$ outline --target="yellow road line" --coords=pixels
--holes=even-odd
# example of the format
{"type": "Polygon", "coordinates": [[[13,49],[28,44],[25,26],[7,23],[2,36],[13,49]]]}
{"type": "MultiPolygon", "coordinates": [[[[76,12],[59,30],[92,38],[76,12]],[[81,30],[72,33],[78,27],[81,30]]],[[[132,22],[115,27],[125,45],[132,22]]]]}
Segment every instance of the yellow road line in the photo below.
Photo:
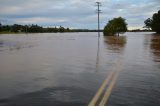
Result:
{"type": "Polygon", "coordinates": [[[96,103],[98,99],[104,90],[107,84],[108,84],[114,73],[114,71],[111,71],[105,80],[102,85],[97,92],[91,101],[88,106],[95,106],[96,103]]]}
{"type": "Polygon", "coordinates": [[[99,105],[100,106],[105,106],[105,105],[107,102],[112,91],[114,85],[115,85],[119,72],[117,72],[114,76],[111,83],[110,84],[104,95],[104,96],[99,105]]]}
{"type": "Polygon", "coordinates": [[[116,68],[112,71],[110,71],[105,80],[102,84],[97,92],[91,101],[88,106],[95,106],[97,102],[104,90],[106,86],[106,85],[110,83],[109,87],[107,88],[103,98],[102,99],[99,105],[100,106],[104,106],[107,102],[112,90],[114,85],[116,82],[117,78],[119,74],[120,69],[121,71],[122,65],[122,61],[121,60],[123,59],[119,58],[116,63],[115,67],[113,68],[116,68]]]}
{"type": "Polygon", "coordinates": [[[117,79],[119,74],[122,69],[123,66],[121,61],[119,61],[119,63],[117,65],[116,70],[117,68],[116,72],[111,80],[109,87],[107,88],[103,98],[102,99],[99,105],[100,106],[105,106],[105,105],[107,102],[112,91],[117,79]]]}

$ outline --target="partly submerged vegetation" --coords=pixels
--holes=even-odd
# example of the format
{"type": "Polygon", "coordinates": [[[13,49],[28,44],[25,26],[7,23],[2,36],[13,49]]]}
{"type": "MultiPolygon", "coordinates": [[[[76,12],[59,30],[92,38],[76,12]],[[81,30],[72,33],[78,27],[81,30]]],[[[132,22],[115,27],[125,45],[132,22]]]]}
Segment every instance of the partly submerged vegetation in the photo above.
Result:
{"type": "MultiPolygon", "coordinates": [[[[94,29],[93,30],[87,29],[75,29],[65,28],[61,26],[59,27],[44,27],[32,24],[33,25],[21,25],[17,24],[11,25],[4,25],[0,24],[0,34],[11,34],[26,33],[54,33],[61,32],[59,33],[68,32],[98,32],[98,30],[94,29]]],[[[101,30],[100,30],[101,32],[103,31],[101,30]]]]}
{"type": "Polygon", "coordinates": [[[106,36],[111,36],[116,34],[119,35],[121,33],[123,33],[127,31],[127,23],[126,23],[124,18],[120,17],[116,18],[115,18],[111,20],[110,20],[104,28],[103,34],[106,36]]]}
{"type": "Polygon", "coordinates": [[[150,28],[157,33],[160,34],[160,11],[159,9],[158,13],[154,13],[152,17],[153,18],[148,18],[148,19],[144,21],[145,25],[146,28],[150,29],[150,28]]]}
{"type": "Polygon", "coordinates": [[[68,32],[71,30],[69,28],[65,28],[61,26],[57,28],[58,27],[49,27],[45,28],[37,25],[31,24],[33,25],[20,25],[16,24],[12,25],[4,25],[0,24],[0,33],[36,33],[51,32],[68,32]]]}

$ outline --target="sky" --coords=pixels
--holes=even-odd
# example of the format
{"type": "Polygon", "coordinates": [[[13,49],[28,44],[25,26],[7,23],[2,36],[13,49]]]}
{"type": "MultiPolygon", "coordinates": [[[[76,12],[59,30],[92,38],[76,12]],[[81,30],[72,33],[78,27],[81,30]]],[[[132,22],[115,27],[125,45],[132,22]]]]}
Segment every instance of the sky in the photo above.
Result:
{"type": "Polygon", "coordinates": [[[58,26],[62,26],[71,28],[82,29],[97,29],[97,15],[96,11],[97,7],[95,2],[101,2],[102,6],[99,8],[103,11],[100,15],[100,28],[103,29],[107,22],[112,19],[118,17],[122,16],[121,17],[125,18],[129,29],[136,29],[140,28],[141,29],[144,25],[144,21],[148,18],[152,17],[152,15],[160,10],[160,0],[0,0],[0,22],[3,24],[23,24],[21,25],[37,24],[41,26],[47,27],[58,26]]]}

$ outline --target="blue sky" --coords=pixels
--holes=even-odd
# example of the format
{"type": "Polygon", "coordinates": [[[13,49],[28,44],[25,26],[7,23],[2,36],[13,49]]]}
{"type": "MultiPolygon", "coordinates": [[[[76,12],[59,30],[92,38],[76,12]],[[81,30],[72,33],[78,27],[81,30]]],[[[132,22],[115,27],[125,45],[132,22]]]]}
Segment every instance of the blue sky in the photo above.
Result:
{"type": "Polygon", "coordinates": [[[15,24],[13,23],[22,24],[37,24],[43,26],[61,26],[73,28],[81,28],[96,29],[97,27],[97,17],[96,10],[97,8],[95,3],[96,1],[100,1],[102,4],[101,8],[102,12],[100,16],[101,29],[103,28],[110,19],[121,16],[121,17],[125,18],[128,25],[129,29],[142,28],[144,25],[144,20],[153,16],[151,15],[159,10],[160,10],[160,0],[4,0],[0,0],[0,22],[3,24],[15,24]]]}

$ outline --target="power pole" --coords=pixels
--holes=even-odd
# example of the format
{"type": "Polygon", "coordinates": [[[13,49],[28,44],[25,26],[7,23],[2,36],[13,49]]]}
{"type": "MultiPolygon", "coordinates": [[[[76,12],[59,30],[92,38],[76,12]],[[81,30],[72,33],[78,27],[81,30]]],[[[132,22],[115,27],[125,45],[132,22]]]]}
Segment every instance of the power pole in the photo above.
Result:
{"type": "Polygon", "coordinates": [[[100,26],[99,15],[101,12],[100,8],[101,4],[101,2],[96,2],[97,7],[98,7],[97,11],[98,15],[98,37],[100,37],[100,26]]]}
{"type": "Polygon", "coordinates": [[[96,73],[99,69],[99,56],[100,46],[99,48],[100,44],[100,26],[99,15],[101,12],[100,8],[101,4],[101,2],[96,2],[96,6],[98,7],[97,11],[98,15],[98,46],[97,50],[96,63],[96,73]]]}

